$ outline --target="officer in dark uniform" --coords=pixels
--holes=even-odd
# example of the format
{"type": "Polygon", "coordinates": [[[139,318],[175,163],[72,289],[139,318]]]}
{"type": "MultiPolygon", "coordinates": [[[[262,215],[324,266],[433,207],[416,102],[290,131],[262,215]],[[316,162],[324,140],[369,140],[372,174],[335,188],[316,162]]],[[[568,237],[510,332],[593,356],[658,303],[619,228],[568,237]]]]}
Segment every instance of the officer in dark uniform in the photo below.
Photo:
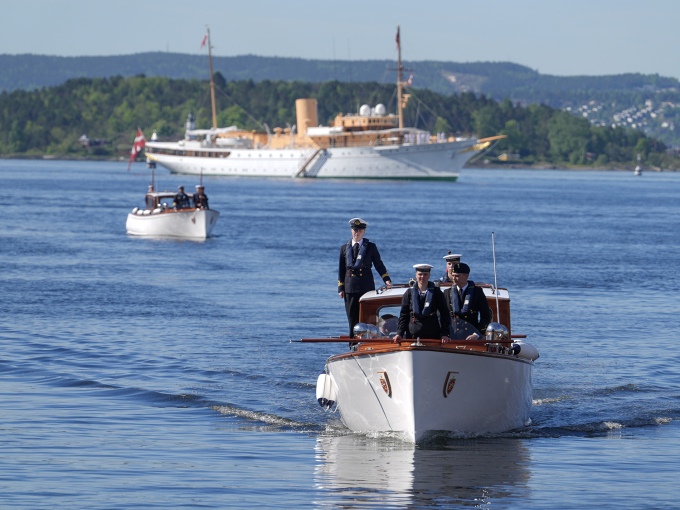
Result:
{"type": "MultiPolygon", "coordinates": [[[[492,313],[485,295],[483,289],[475,286],[474,282],[469,279],[470,267],[466,264],[460,262],[453,265],[450,275],[452,282],[452,287],[444,291],[444,295],[448,310],[452,317],[465,321],[484,334],[488,325],[491,321],[492,313]]],[[[479,335],[475,333],[468,336],[465,340],[470,340],[479,339],[479,335]]]]}
{"type": "Polygon", "coordinates": [[[182,209],[187,206],[188,198],[184,191],[184,186],[180,185],[178,188],[178,193],[175,195],[173,205],[177,209],[182,209]]]}
{"type": "Polygon", "coordinates": [[[193,196],[194,204],[197,209],[209,209],[208,201],[208,197],[204,193],[204,186],[200,185],[196,185],[196,192],[193,196]]]}
{"type": "Polygon", "coordinates": [[[338,291],[340,297],[344,299],[350,330],[350,338],[354,338],[354,327],[359,321],[359,299],[365,293],[376,289],[371,268],[374,266],[389,289],[392,285],[391,280],[375,244],[364,238],[365,230],[368,224],[360,218],[354,218],[349,221],[352,229],[352,238],[341,247],[339,260],[338,291]]]}
{"type": "Polygon", "coordinates": [[[445,275],[440,279],[441,282],[445,282],[449,283],[451,282],[450,273],[452,268],[454,264],[459,262],[462,255],[458,254],[452,254],[450,250],[447,255],[443,257],[446,261],[447,267],[445,275]]]}
{"type": "Polygon", "coordinates": [[[449,342],[450,317],[443,294],[439,288],[429,281],[430,273],[433,266],[426,264],[413,265],[416,270],[416,282],[411,289],[407,290],[403,295],[397,334],[394,338],[395,342],[404,338],[439,339],[445,342],[449,342]]]}

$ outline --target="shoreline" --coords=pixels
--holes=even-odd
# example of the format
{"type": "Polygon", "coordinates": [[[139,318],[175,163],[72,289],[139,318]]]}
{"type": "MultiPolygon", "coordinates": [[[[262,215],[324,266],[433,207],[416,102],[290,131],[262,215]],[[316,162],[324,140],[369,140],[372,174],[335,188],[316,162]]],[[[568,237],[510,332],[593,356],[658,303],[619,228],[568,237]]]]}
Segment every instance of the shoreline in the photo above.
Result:
{"type": "MultiPolygon", "coordinates": [[[[468,166],[466,164],[463,169],[467,168],[496,170],[509,169],[536,170],[559,170],[582,171],[614,171],[631,172],[635,170],[635,165],[607,166],[557,165],[549,163],[526,164],[514,163],[503,164],[489,163],[480,163],[468,166]]],[[[125,157],[121,156],[116,157],[78,156],[34,155],[0,155],[0,160],[14,160],[81,161],[120,162],[128,161],[125,157]]],[[[664,172],[675,172],[680,171],[680,168],[664,168],[642,165],[643,171],[664,172]]],[[[145,163],[145,159],[137,159],[132,163],[145,163]]]]}

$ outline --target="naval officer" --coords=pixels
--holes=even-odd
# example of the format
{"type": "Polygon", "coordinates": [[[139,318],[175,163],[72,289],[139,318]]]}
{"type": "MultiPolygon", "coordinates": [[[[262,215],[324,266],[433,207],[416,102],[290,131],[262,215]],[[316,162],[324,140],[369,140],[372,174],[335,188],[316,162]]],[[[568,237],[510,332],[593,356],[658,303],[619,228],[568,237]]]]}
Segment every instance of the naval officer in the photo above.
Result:
{"type": "MultiPolygon", "coordinates": [[[[459,262],[453,265],[450,275],[452,282],[452,286],[444,291],[444,295],[448,310],[453,318],[461,319],[467,322],[481,332],[485,332],[488,325],[491,321],[492,317],[492,313],[485,295],[482,288],[475,286],[474,282],[469,279],[470,268],[467,264],[459,262]]],[[[480,339],[480,335],[475,333],[466,337],[466,340],[471,340],[480,339]]]]}
{"type": "Polygon", "coordinates": [[[448,336],[450,324],[450,317],[443,294],[439,288],[429,281],[430,273],[433,266],[426,264],[418,264],[413,266],[416,270],[416,284],[403,295],[397,334],[393,339],[396,343],[404,338],[441,339],[444,343],[450,340],[448,336]]]}
{"type": "Polygon", "coordinates": [[[450,274],[452,268],[455,263],[459,263],[462,255],[458,254],[453,254],[449,250],[447,255],[442,258],[446,260],[446,272],[444,276],[439,281],[448,283],[452,282],[450,274]]]}
{"type": "Polygon", "coordinates": [[[349,221],[352,231],[352,238],[341,247],[339,260],[338,291],[340,297],[344,299],[350,331],[350,338],[354,338],[354,327],[359,321],[359,299],[364,293],[376,289],[371,268],[374,266],[389,289],[392,285],[391,280],[375,244],[364,238],[366,228],[368,223],[360,218],[354,218],[349,221]]]}
{"type": "Polygon", "coordinates": [[[180,185],[178,188],[178,193],[175,195],[173,205],[177,209],[182,209],[187,206],[188,198],[184,191],[184,186],[180,185]]]}
{"type": "Polygon", "coordinates": [[[196,185],[196,192],[193,196],[194,204],[197,209],[209,209],[208,201],[208,197],[204,192],[204,185],[196,185]]]}

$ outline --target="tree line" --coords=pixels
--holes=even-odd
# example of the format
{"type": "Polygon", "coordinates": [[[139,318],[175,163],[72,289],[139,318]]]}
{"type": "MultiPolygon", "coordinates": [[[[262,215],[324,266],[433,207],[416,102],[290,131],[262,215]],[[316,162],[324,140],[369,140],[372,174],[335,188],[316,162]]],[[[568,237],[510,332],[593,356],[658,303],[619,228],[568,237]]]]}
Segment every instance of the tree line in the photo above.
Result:
{"type": "MultiPolygon", "coordinates": [[[[41,88],[32,91],[18,90],[0,93],[0,156],[78,155],[109,157],[129,152],[137,127],[141,127],[148,139],[154,130],[162,141],[183,138],[186,118],[190,111],[195,115],[197,128],[206,128],[212,126],[209,84],[204,80],[183,80],[139,75],[134,77],[88,78],[71,79],[61,85],[41,88]],[[105,139],[107,144],[87,149],[77,140],[84,133],[91,139],[105,139]]],[[[587,120],[549,106],[534,104],[524,107],[508,99],[499,102],[482,94],[467,93],[444,95],[425,89],[409,89],[411,97],[404,111],[406,125],[437,132],[475,134],[480,137],[507,135],[494,148],[496,155],[505,152],[517,154],[524,163],[538,163],[592,165],[632,164],[640,153],[648,164],[665,167],[679,166],[676,159],[666,154],[664,144],[636,130],[592,126],[587,120]]],[[[336,81],[306,83],[295,81],[245,80],[228,82],[219,72],[215,74],[218,125],[261,130],[266,122],[270,128],[295,124],[295,99],[305,97],[317,98],[319,108],[319,122],[327,126],[339,112],[354,113],[363,104],[384,104],[389,112],[396,112],[396,85],[375,82],[351,83],[336,81]]]]}

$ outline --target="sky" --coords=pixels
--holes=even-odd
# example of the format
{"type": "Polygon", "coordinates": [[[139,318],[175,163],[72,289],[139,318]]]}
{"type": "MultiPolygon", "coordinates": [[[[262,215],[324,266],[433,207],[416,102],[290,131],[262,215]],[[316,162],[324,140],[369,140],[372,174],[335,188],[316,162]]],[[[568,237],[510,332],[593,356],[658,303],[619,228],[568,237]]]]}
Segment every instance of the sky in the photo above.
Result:
{"type": "Polygon", "coordinates": [[[67,56],[119,55],[153,51],[165,51],[198,54],[206,25],[210,26],[214,56],[232,56],[248,54],[316,59],[360,60],[396,58],[395,37],[396,25],[401,24],[403,59],[463,62],[490,61],[510,61],[527,66],[544,74],[567,75],[599,75],[635,72],[680,78],[680,37],[676,26],[680,15],[680,0],[572,0],[566,1],[544,0],[485,1],[383,0],[302,1],[290,0],[181,0],[87,0],[3,0],[0,4],[0,54],[37,54],[67,56]]]}

